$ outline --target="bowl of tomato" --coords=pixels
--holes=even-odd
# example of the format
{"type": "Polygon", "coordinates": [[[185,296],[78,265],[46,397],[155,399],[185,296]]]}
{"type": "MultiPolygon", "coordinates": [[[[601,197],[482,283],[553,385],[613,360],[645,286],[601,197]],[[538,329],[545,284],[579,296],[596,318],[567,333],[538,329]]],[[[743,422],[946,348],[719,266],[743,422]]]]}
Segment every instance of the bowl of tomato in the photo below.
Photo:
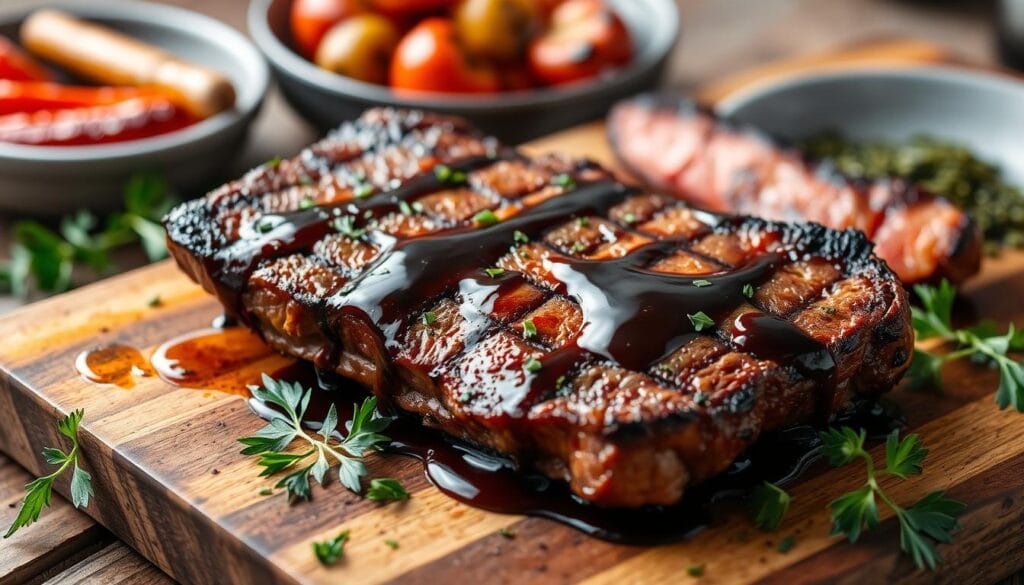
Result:
{"type": "Polygon", "coordinates": [[[617,100],[658,84],[679,34],[679,11],[674,0],[252,0],[248,16],[250,34],[269,61],[285,97],[300,114],[320,129],[329,129],[373,106],[386,106],[423,109],[466,117],[484,130],[509,142],[516,143],[601,116],[617,100]]]}
{"type": "MultiPolygon", "coordinates": [[[[124,185],[130,176],[142,172],[160,173],[182,197],[196,195],[221,180],[227,157],[239,150],[270,86],[270,71],[261,54],[243,34],[216,20],[191,11],[153,3],[124,0],[48,1],[46,10],[40,10],[38,1],[0,6],[0,208],[17,212],[56,215],[79,209],[102,210],[120,207],[124,185]],[[111,64],[126,57],[96,48],[94,40],[118,37],[129,54],[136,42],[142,53],[126,56],[136,62],[164,57],[175,67],[195,65],[223,77],[231,101],[218,111],[190,112],[179,97],[154,85],[96,82],[30,47],[29,34],[62,46],[78,60],[80,69],[95,69],[101,74],[111,75],[111,64]],[[80,37],[68,33],[64,25],[89,33],[80,37]]],[[[157,66],[140,68],[140,76],[150,74],[157,66]]]]}

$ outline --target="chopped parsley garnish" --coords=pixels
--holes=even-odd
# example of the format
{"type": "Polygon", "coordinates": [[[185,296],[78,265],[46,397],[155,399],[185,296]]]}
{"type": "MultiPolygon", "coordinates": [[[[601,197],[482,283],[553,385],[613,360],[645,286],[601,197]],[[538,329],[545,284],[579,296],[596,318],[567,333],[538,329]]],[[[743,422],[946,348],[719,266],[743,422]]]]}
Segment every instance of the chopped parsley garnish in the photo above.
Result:
{"type": "Polygon", "coordinates": [[[148,307],[159,307],[163,305],[162,297],[158,294],[149,299],[147,303],[148,307]]]}
{"type": "Polygon", "coordinates": [[[525,244],[529,243],[530,239],[524,232],[517,230],[513,231],[513,239],[516,244],[525,244]]]}
{"type": "Polygon", "coordinates": [[[399,209],[403,215],[411,216],[415,214],[413,208],[407,201],[401,200],[399,203],[399,209]]]}
{"type": "Polygon", "coordinates": [[[397,550],[400,546],[398,541],[393,539],[385,539],[384,544],[393,550],[397,550]]]}
{"type": "Polygon", "coordinates": [[[485,227],[493,225],[500,221],[497,215],[491,210],[483,210],[473,215],[472,221],[479,227],[485,227]]]}
{"type": "Polygon", "coordinates": [[[350,530],[345,530],[335,537],[326,541],[313,543],[313,551],[318,560],[325,566],[331,566],[337,563],[342,557],[344,553],[344,544],[349,540],[350,530]]]}
{"type": "Polygon", "coordinates": [[[52,488],[54,481],[68,469],[72,469],[70,492],[72,503],[77,508],[86,508],[93,493],[90,474],[79,467],[80,446],[78,432],[84,414],[84,410],[76,410],[57,422],[57,428],[60,434],[71,440],[71,449],[66,453],[60,449],[52,447],[43,448],[42,454],[48,464],[59,466],[55,471],[48,475],[37,478],[26,485],[26,493],[21,502],[21,508],[4,536],[5,539],[13,535],[19,528],[28,526],[37,521],[44,507],[49,507],[51,502],[52,488]]]}
{"type": "Polygon", "coordinates": [[[687,574],[692,577],[700,577],[704,574],[705,570],[705,564],[697,564],[695,565],[690,565],[687,569],[687,574]]]}
{"type": "Polygon", "coordinates": [[[435,175],[439,181],[451,184],[462,184],[467,182],[467,176],[465,172],[454,170],[444,164],[434,166],[434,171],[435,175]]]}
{"type": "Polygon", "coordinates": [[[282,156],[275,156],[265,163],[266,167],[272,170],[276,170],[280,165],[283,161],[282,156]]]}
{"type": "Polygon", "coordinates": [[[504,274],[505,270],[499,267],[490,267],[483,270],[491,278],[495,278],[500,276],[504,274]]]}
{"type": "Polygon", "coordinates": [[[514,539],[516,535],[515,531],[512,530],[506,527],[503,527],[498,530],[499,535],[507,539],[514,539]]]}
{"type": "Polygon", "coordinates": [[[777,551],[784,554],[789,552],[795,545],[796,541],[794,535],[787,535],[778,543],[777,547],[777,551]]]}
{"type": "Polygon", "coordinates": [[[259,495],[264,496],[268,496],[273,495],[273,489],[269,487],[264,487],[259,490],[259,495]]]}
{"type": "Polygon", "coordinates": [[[687,316],[693,326],[695,331],[700,332],[707,328],[713,327],[715,323],[708,315],[702,311],[698,311],[697,313],[691,314],[687,314],[687,316]]]}
{"type": "Polygon", "coordinates": [[[375,191],[374,185],[366,184],[359,184],[353,188],[353,195],[355,198],[362,199],[370,197],[375,191]]]}
{"type": "Polygon", "coordinates": [[[333,219],[331,225],[337,232],[352,239],[359,239],[365,236],[367,232],[366,228],[360,228],[356,227],[356,219],[354,216],[346,215],[333,219]]]}
{"type": "Polygon", "coordinates": [[[435,313],[431,311],[427,311],[422,314],[422,323],[427,326],[431,325],[435,322],[437,317],[435,313]]]}
{"type": "Polygon", "coordinates": [[[563,188],[570,189],[576,186],[576,181],[571,175],[567,174],[557,174],[552,179],[552,184],[563,188]]]}
{"type": "Polygon", "coordinates": [[[409,494],[402,484],[398,480],[390,478],[376,478],[371,480],[370,485],[365,496],[372,501],[379,502],[385,502],[405,500],[409,498],[409,494]]]}
{"type": "Polygon", "coordinates": [[[531,319],[527,319],[522,322],[523,331],[525,339],[531,339],[537,335],[537,329],[535,325],[531,319]]]}
{"type": "Polygon", "coordinates": [[[260,219],[257,223],[256,228],[259,233],[267,233],[271,231],[281,223],[282,223],[280,218],[276,216],[268,216],[260,219]]]}
{"type": "Polygon", "coordinates": [[[919,436],[913,433],[900,440],[898,428],[887,437],[885,452],[885,467],[876,469],[873,459],[864,447],[867,433],[863,430],[857,431],[847,427],[829,429],[820,434],[823,454],[834,467],[845,466],[857,459],[864,459],[867,479],[863,487],[845,494],[829,503],[832,519],[832,534],[845,534],[851,543],[856,542],[863,531],[875,528],[880,520],[876,496],[896,514],[900,528],[900,548],[911,557],[919,568],[934,569],[942,560],[935,547],[936,543],[951,543],[951,533],[959,528],[958,516],[967,508],[963,503],[947,498],[942,491],[931,492],[908,508],[899,505],[886,494],[879,484],[879,477],[888,476],[902,479],[921,474],[923,461],[929,451],[920,444],[919,436]]]}
{"type": "Polygon", "coordinates": [[[632,224],[637,221],[637,217],[632,213],[627,213],[622,216],[622,221],[627,224],[632,224]]]}
{"type": "Polygon", "coordinates": [[[705,287],[712,286],[712,284],[709,280],[703,279],[697,279],[692,282],[692,285],[699,288],[705,287]]]}
{"type": "Polygon", "coordinates": [[[587,247],[583,242],[577,241],[573,243],[570,249],[571,252],[576,253],[583,252],[587,247]]]}
{"type": "Polygon", "coordinates": [[[749,283],[744,285],[742,288],[742,294],[748,299],[753,297],[755,292],[753,286],[749,283]]]}
{"type": "Polygon", "coordinates": [[[316,205],[315,201],[311,198],[306,197],[299,201],[299,210],[306,210],[315,207],[316,205]]]}
{"type": "Polygon", "coordinates": [[[524,362],[524,369],[531,373],[536,373],[540,371],[543,367],[543,363],[537,358],[533,356],[529,356],[524,362]]]}
{"type": "Polygon", "coordinates": [[[580,217],[576,219],[576,223],[578,227],[585,228],[590,226],[590,221],[588,217],[580,217]]]}
{"type": "Polygon", "coordinates": [[[791,500],[789,494],[774,484],[765,481],[755,487],[750,496],[749,503],[749,510],[752,521],[758,528],[767,531],[773,531],[779,526],[789,507],[791,500]]]}

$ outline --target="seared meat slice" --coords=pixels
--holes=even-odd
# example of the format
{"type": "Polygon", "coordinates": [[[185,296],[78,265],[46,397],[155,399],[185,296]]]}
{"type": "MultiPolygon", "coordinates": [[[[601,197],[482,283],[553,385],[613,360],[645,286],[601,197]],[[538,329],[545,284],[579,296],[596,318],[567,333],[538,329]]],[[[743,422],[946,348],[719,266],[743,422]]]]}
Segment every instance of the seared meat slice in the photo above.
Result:
{"type": "Polygon", "coordinates": [[[911,341],[906,293],[860,232],[715,215],[614,182],[606,171],[590,162],[552,156],[530,159],[476,134],[461,121],[393,110],[372,110],[291,160],[265,166],[201,199],[179,206],[166,219],[170,249],[181,267],[276,348],[364,383],[386,404],[464,440],[505,453],[568,483],[580,497],[608,507],[677,503],[689,485],[721,472],[763,432],[817,416],[820,421],[855,397],[888,391],[908,366],[911,341]]]}
{"type": "Polygon", "coordinates": [[[809,164],[798,151],[782,147],[755,130],[716,118],[712,113],[681,97],[646,95],[619,103],[609,117],[609,132],[616,155],[629,171],[656,188],[710,210],[754,215],[784,221],[814,221],[835,229],[856,228],[865,232],[876,245],[876,252],[906,284],[945,278],[958,283],[979,271],[981,256],[981,237],[970,216],[944,199],[925,193],[897,179],[866,182],[848,180],[826,164],[809,164]]]}

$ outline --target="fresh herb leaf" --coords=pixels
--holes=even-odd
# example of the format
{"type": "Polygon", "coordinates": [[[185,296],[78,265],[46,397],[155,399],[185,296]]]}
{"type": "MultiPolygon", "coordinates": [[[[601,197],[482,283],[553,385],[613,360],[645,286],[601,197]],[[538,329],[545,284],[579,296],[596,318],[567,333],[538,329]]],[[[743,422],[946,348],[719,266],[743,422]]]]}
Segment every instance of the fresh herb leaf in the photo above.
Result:
{"type": "Polygon", "coordinates": [[[576,223],[578,227],[585,228],[590,226],[590,221],[588,217],[580,217],[576,219],[576,223]]]}
{"type": "Polygon", "coordinates": [[[314,542],[312,546],[315,555],[321,564],[325,566],[332,566],[338,562],[342,557],[344,553],[344,545],[349,540],[350,530],[344,530],[335,537],[322,542],[314,542]]]}
{"type": "Polygon", "coordinates": [[[515,243],[520,245],[529,243],[530,239],[525,233],[519,230],[515,230],[513,233],[513,239],[515,243]]]}
{"type": "Polygon", "coordinates": [[[422,323],[427,326],[431,325],[436,322],[437,317],[435,312],[429,311],[422,314],[422,323]]]}
{"type": "Polygon", "coordinates": [[[754,297],[754,289],[752,285],[748,283],[743,285],[742,290],[742,294],[748,299],[754,297]]]}
{"type": "Polygon", "coordinates": [[[79,467],[80,446],[78,432],[84,414],[83,410],[76,410],[57,422],[57,428],[60,433],[71,440],[72,448],[66,453],[59,449],[50,447],[43,449],[43,455],[48,463],[60,466],[53,473],[36,479],[26,485],[26,494],[22,500],[22,505],[15,519],[5,534],[5,539],[11,536],[19,529],[37,521],[44,507],[49,507],[51,503],[53,482],[70,467],[73,469],[70,485],[71,500],[76,508],[86,508],[93,493],[90,474],[79,467]]]}
{"type": "Polygon", "coordinates": [[[886,463],[885,472],[903,479],[921,474],[923,462],[929,451],[921,445],[919,436],[915,434],[908,435],[901,441],[899,437],[899,429],[893,431],[888,435],[886,443],[886,463]]]}
{"type": "Polygon", "coordinates": [[[974,328],[962,329],[954,328],[951,315],[956,292],[950,283],[944,280],[938,286],[918,285],[913,288],[921,302],[921,307],[912,307],[912,323],[918,339],[938,338],[957,347],[952,352],[942,355],[933,354],[919,349],[915,350],[909,372],[911,388],[941,387],[941,368],[945,362],[964,357],[977,361],[994,364],[1001,375],[995,398],[1000,409],[1013,408],[1019,412],[1024,412],[1024,366],[1010,356],[1008,352],[1020,350],[1024,344],[1024,336],[1011,324],[1004,335],[998,335],[991,323],[983,323],[974,328]]]}
{"type": "Polygon", "coordinates": [[[921,444],[918,435],[912,433],[900,441],[898,429],[888,436],[885,451],[886,463],[884,468],[876,470],[872,456],[864,449],[865,433],[844,427],[840,429],[831,428],[821,434],[824,452],[833,465],[840,466],[859,458],[864,460],[867,479],[863,487],[843,495],[830,503],[832,518],[832,534],[845,534],[850,542],[856,542],[864,531],[875,528],[879,522],[878,499],[895,513],[900,526],[900,548],[912,558],[917,566],[934,570],[941,560],[934,543],[950,543],[952,532],[958,528],[957,517],[965,510],[965,505],[945,497],[942,492],[932,492],[908,508],[904,508],[891,499],[880,486],[879,477],[890,476],[902,479],[920,474],[927,451],[921,444]]]}
{"type": "Polygon", "coordinates": [[[407,201],[401,200],[399,202],[399,206],[400,212],[404,215],[411,216],[416,214],[413,208],[407,201]]]}
{"type": "Polygon", "coordinates": [[[703,279],[697,279],[692,282],[692,285],[696,287],[701,288],[705,287],[712,286],[712,284],[709,280],[703,279]]]}
{"type": "Polygon", "coordinates": [[[533,338],[537,335],[538,331],[532,319],[527,319],[522,322],[523,331],[524,339],[529,339],[533,338]]]}
{"type": "Polygon", "coordinates": [[[634,224],[637,220],[636,214],[631,213],[627,213],[622,216],[622,221],[628,225],[634,224]]]}
{"type": "Polygon", "coordinates": [[[789,507],[791,499],[788,493],[772,483],[764,482],[755,488],[751,494],[749,509],[753,523],[762,530],[773,531],[780,525],[789,507]]]}
{"type": "Polygon", "coordinates": [[[687,574],[692,577],[700,577],[704,575],[705,569],[705,564],[696,564],[688,566],[687,570],[687,574]]]}
{"type": "Polygon", "coordinates": [[[779,542],[776,548],[778,552],[785,554],[789,552],[795,545],[796,541],[794,535],[787,535],[779,542]]]}
{"type": "Polygon", "coordinates": [[[372,185],[368,184],[361,184],[353,187],[353,196],[358,199],[364,199],[369,197],[374,194],[375,189],[372,185]]]}
{"type": "Polygon", "coordinates": [[[303,430],[302,423],[312,392],[297,383],[277,380],[264,374],[262,387],[250,386],[254,398],[280,408],[283,412],[274,416],[268,424],[252,436],[238,439],[246,447],[241,453],[245,455],[259,455],[258,464],[264,468],[260,475],[269,476],[294,468],[297,464],[312,461],[281,479],[275,487],[287,489],[290,501],[311,498],[310,474],[320,484],[325,483],[332,458],[339,465],[338,476],[343,486],[356,493],[361,493],[361,478],[368,474],[361,458],[367,453],[391,441],[382,433],[393,419],[381,416],[376,411],[376,399],[372,397],[353,407],[353,419],[346,424],[347,435],[339,440],[334,436],[338,422],[336,409],[331,406],[317,434],[312,435],[303,430]],[[296,439],[301,439],[310,445],[310,449],[302,452],[283,452],[296,439]]]}
{"type": "Polygon", "coordinates": [[[393,550],[397,550],[400,546],[398,541],[393,539],[385,539],[384,544],[393,550]]]}
{"type": "Polygon", "coordinates": [[[372,501],[380,502],[399,501],[409,499],[409,494],[402,484],[398,480],[390,478],[376,478],[371,480],[370,485],[367,491],[366,497],[372,501]]]}
{"type": "Polygon", "coordinates": [[[472,220],[477,227],[487,227],[495,224],[500,221],[496,214],[491,210],[482,210],[473,216],[472,220]]]}
{"type": "Polygon", "coordinates": [[[687,314],[687,316],[693,326],[695,331],[700,332],[707,328],[713,327],[715,323],[708,315],[702,311],[698,311],[697,313],[691,314],[687,314]]]}
{"type": "Polygon", "coordinates": [[[163,303],[162,299],[160,295],[155,295],[148,300],[146,304],[150,307],[160,307],[163,303]]]}
{"type": "Polygon", "coordinates": [[[311,198],[307,197],[300,200],[299,205],[299,210],[305,210],[310,209],[316,206],[316,202],[311,198]]]}
{"type": "Polygon", "coordinates": [[[483,270],[490,278],[495,278],[500,276],[504,274],[505,270],[499,267],[490,267],[483,270]]]}
{"type": "Polygon", "coordinates": [[[580,241],[575,241],[569,250],[574,253],[579,253],[585,251],[587,247],[584,243],[580,241]]]}

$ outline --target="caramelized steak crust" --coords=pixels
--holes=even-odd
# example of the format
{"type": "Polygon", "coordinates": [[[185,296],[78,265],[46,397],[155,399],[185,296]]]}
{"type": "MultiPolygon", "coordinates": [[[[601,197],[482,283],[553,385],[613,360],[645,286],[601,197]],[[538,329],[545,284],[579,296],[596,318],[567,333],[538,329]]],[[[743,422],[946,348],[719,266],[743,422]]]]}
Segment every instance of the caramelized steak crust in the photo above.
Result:
{"type": "Polygon", "coordinates": [[[683,98],[664,95],[644,95],[617,104],[609,118],[609,133],[617,157],[633,174],[658,189],[710,210],[754,215],[784,221],[814,221],[836,229],[856,228],[865,232],[876,245],[876,252],[906,284],[945,278],[959,283],[979,271],[981,256],[981,236],[970,216],[945,199],[921,191],[897,179],[882,179],[871,182],[848,180],[828,164],[807,162],[797,150],[784,148],[754,129],[716,118],[712,113],[683,98]]]}
{"type": "Polygon", "coordinates": [[[364,383],[385,403],[460,438],[503,453],[567,482],[581,498],[609,507],[676,503],[689,485],[721,472],[763,432],[833,413],[855,397],[890,390],[908,366],[912,342],[906,293],[861,232],[712,214],[616,182],[594,163],[555,156],[528,158],[476,133],[460,120],[407,111],[371,110],[292,159],[268,164],[202,198],[179,206],[166,217],[170,250],[181,267],[277,349],[364,383]]]}

